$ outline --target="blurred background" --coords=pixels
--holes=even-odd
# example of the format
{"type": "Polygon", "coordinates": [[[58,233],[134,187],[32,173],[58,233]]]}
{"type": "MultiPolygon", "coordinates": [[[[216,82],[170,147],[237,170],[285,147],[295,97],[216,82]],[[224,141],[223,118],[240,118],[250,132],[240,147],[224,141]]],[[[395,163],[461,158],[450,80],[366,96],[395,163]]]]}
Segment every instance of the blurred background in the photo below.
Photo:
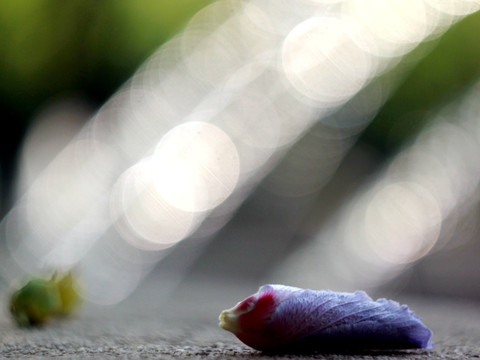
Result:
{"type": "Polygon", "coordinates": [[[0,145],[1,232],[0,247],[0,277],[5,285],[31,272],[75,268],[85,282],[85,299],[100,304],[117,304],[131,295],[148,275],[154,273],[166,294],[188,274],[201,281],[279,282],[297,286],[338,290],[405,291],[434,295],[480,298],[479,180],[480,176],[480,1],[285,0],[265,1],[122,0],[42,1],[0,1],[0,109],[3,120],[0,145]]]}

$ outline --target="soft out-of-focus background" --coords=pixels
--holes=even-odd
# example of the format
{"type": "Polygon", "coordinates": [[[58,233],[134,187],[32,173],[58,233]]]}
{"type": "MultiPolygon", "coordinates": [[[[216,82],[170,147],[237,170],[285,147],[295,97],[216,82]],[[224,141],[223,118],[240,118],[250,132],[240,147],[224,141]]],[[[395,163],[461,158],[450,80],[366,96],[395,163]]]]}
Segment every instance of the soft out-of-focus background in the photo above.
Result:
{"type": "Polygon", "coordinates": [[[85,299],[100,304],[115,304],[129,297],[151,271],[172,285],[189,272],[201,279],[228,279],[283,283],[314,288],[410,291],[424,294],[480,298],[479,184],[480,180],[480,18],[479,1],[342,1],[338,0],[264,1],[41,1],[0,2],[0,109],[3,121],[0,145],[1,204],[0,276],[4,286],[30,272],[76,268],[86,286],[85,299]]]}

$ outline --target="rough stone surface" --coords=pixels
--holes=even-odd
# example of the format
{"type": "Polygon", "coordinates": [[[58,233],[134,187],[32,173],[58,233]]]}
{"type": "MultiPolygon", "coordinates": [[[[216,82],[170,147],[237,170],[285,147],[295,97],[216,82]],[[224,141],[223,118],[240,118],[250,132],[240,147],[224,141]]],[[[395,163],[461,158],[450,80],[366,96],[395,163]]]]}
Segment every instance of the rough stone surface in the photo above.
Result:
{"type": "Polygon", "coordinates": [[[184,283],[163,302],[159,294],[160,288],[152,279],[125,302],[109,307],[87,304],[71,319],[54,322],[40,328],[20,329],[10,319],[4,302],[0,320],[0,358],[13,359],[86,359],[90,358],[113,359],[378,359],[457,359],[480,358],[480,304],[463,300],[413,297],[404,297],[396,300],[408,304],[434,332],[435,346],[433,350],[423,350],[368,352],[352,354],[323,354],[267,356],[240,343],[233,335],[218,328],[217,317],[221,310],[231,306],[256,289],[256,284],[236,284],[196,279],[184,283]]]}

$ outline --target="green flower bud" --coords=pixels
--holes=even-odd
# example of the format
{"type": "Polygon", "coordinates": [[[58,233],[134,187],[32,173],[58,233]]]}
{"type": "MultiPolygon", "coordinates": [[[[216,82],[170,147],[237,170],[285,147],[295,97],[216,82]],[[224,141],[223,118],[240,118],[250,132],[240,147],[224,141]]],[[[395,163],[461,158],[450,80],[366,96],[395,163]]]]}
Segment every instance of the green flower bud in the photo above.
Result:
{"type": "Polygon", "coordinates": [[[52,281],[38,278],[34,278],[28,282],[20,289],[13,293],[10,303],[10,312],[20,326],[42,325],[51,318],[53,314],[61,309],[62,305],[60,294],[57,287],[52,281]]]}
{"type": "Polygon", "coordinates": [[[24,286],[17,290],[11,295],[10,304],[10,312],[15,320],[19,325],[24,327],[36,325],[41,325],[58,316],[70,316],[80,303],[77,280],[70,271],[65,275],[59,277],[56,272],[49,280],[37,277],[31,278],[24,286]]]}

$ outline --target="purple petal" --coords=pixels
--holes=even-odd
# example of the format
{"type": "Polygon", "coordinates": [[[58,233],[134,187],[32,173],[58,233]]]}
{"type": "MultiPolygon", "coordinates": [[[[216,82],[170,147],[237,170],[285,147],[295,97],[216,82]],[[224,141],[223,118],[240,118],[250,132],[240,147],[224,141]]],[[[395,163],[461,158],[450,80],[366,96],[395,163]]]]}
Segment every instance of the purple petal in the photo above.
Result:
{"type": "MultiPolygon", "coordinates": [[[[288,287],[281,286],[282,300],[279,304],[268,325],[281,335],[283,344],[288,347],[308,346],[318,348],[336,347],[351,348],[388,348],[393,349],[416,348],[431,348],[433,345],[431,341],[432,333],[412,311],[405,305],[401,306],[392,300],[380,299],[374,302],[365,292],[359,291],[352,293],[338,293],[330,291],[318,291],[289,288],[292,296],[286,296],[288,287]]],[[[270,285],[270,291],[275,291],[276,285],[270,285]]]]}

